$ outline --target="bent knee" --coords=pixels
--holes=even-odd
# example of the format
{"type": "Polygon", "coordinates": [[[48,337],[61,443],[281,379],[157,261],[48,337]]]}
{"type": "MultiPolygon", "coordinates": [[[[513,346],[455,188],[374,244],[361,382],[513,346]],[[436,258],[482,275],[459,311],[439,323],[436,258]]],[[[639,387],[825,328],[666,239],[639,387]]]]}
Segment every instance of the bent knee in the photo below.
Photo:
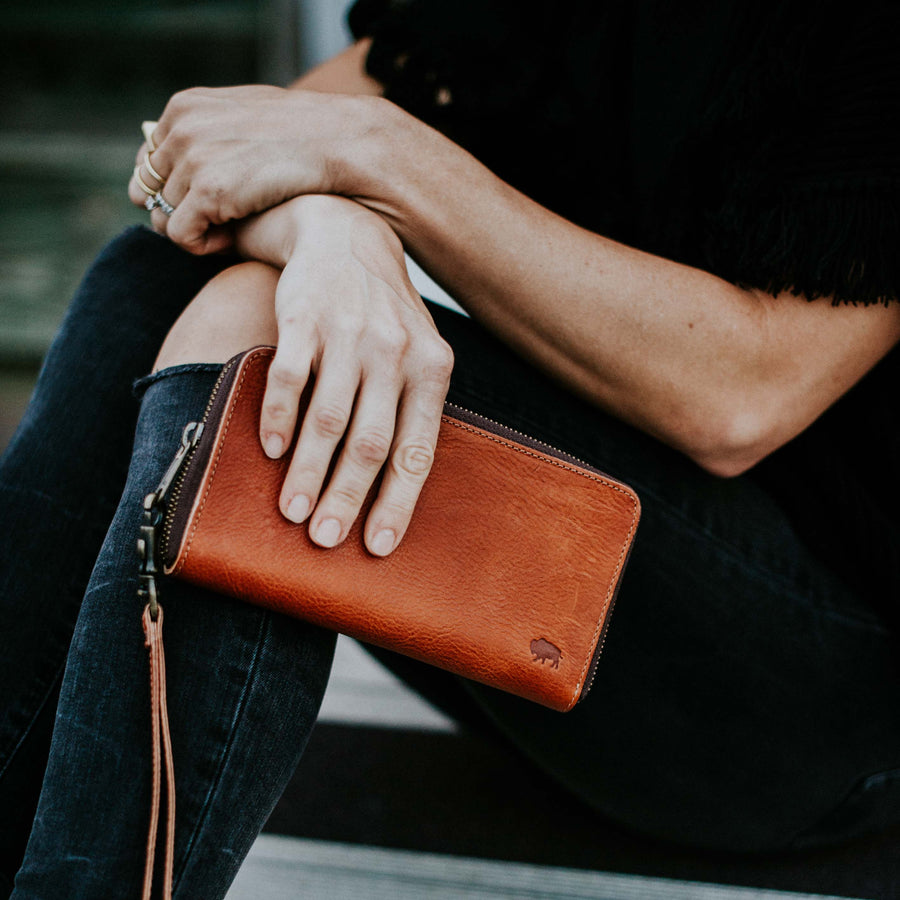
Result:
{"type": "Polygon", "coordinates": [[[275,291],[280,273],[277,269],[259,262],[244,262],[226,269],[209,281],[187,307],[168,333],[154,364],[154,371],[171,366],[188,363],[224,363],[237,353],[260,344],[276,344],[277,328],[274,306],[275,291]]]}

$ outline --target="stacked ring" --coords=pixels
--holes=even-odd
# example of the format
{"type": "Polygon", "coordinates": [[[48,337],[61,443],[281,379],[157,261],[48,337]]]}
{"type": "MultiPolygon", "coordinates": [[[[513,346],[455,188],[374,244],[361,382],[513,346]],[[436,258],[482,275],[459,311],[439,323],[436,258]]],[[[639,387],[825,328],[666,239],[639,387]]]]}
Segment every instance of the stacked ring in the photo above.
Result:
{"type": "Polygon", "coordinates": [[[148,148],[141,163],[134,168],[134,178],[139,187],[146,195],[144,203],[145,208],[149,213],[158,208],[168,217],[175,213],[175,207],[164,198],[161,192],[166,183],[166,179],[157,172],[150,161],[149,157],[157,148],[153,137],[157,122],[150,120],[142,122],[141,128],[145,142],[148,148]],[[156,188],[151,188],[144,180],[141,174],[141,166],[145,166],[149,176],[159,183],[156,188]]]}
{"type": "Polygon", "coordinates": [[[140,173],[140,166],[136,166],[133,173],[135,180],[140,188],[148,197],[152,198],[157,194],[157,190],[149,187],[144,181],[140,173]]]}
{"type": "Polygon", "coordinates": [[[154,168],[149,159],[150,153],[146,153],[141,165],[145,166],[151,177],[159,182],[159,191],[166,183],[166,179],[161,176],[154,168]]]}

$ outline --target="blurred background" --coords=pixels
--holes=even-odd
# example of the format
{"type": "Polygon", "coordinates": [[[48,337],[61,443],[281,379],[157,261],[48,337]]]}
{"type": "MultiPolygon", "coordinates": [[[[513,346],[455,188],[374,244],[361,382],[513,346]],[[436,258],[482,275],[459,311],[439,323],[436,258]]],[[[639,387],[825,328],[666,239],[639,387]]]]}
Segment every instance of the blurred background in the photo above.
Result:
{"type": "Polygon", "coordinates": [[[181,88],[198,85],[215,86],[258,82],[286,84],[304,70],[338,51],[351,40],[344,21],[350,0],[45,0],[2,4],[3,27],[0,31],[0,74],[5,89],[0,95],[0,446],[4,447],[27,402],[39,364],[71,295],[87,265],[104,243],[128,224],[147,221],[146,214],[129,204],[125,190],[139,143],[141,120],[157,118],[169,96],[181,88]]]}

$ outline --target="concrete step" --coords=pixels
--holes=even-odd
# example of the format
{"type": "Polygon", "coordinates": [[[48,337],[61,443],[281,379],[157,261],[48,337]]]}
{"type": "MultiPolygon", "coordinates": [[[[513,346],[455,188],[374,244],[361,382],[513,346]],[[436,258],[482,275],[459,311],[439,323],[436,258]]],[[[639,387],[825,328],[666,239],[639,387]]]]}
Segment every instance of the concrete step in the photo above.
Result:
{"type": "Polygon", "coordinates": [[[226,900],[297,900],[417,900],[534,900],[841,900],[834,896],[743,888],[562,868],[345,845],[332,843],[263,836],[257,841],[228,894],[226,900]]]}
{"type": "MultiPolygon", "coordinates": [[[[880,900],[897,900],[896,885],[900,884],[899,828],[834,849],[751,856],[700,851],[655,841],[630,832],[581,805],[497,737],[476,734],[459,727],[407,689],[357,645],[341,637],[319,726],[313,733],[302,762],[266,826],[266,834],[312,841],[316,847],[335,845],[412,852],[412,856],[395,857],[412,865],[411,884],[420,884],[414,871],[417,854],[470,858],[512,868],[521,865],[577,871],[590,876],[613,873],[635,880],[584,882],[590,886],[638,884],[691,885],[752,889],[758,893],[587,893],[599,897],[778,897],[777,891],[880,900]]],[[[496,896],[490,893],[455,894],[458,887],[439,882],[450,896],[496,896]]],[[[297,874],[294,884],[304,886],[295,896],[320,896],[306,891],[306,874],[297,874]]],[[[417,893],[399,884],[397,896],[431,896],[417,893]]],[[[272,872],[280,872],[283,863],[270,859],[272,872]]],[[[364,889],[357,897],[377,896],[364,889]]]]}
{"type": "Polygon", "coordinates": [[[331,675],[320,712],[319,723],[454,733],[458,730],[454,722],[415,693],[381,665],[356,642],[344,636],[339,636],[331,675]]]}

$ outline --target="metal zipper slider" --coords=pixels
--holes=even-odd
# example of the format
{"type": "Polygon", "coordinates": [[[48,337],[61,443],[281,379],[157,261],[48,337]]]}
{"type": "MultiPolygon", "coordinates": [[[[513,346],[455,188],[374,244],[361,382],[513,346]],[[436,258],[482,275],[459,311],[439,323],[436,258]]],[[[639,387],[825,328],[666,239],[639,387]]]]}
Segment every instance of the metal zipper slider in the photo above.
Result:
{"type": "Polygon", "coordinates": [[[204,429],[204,425],[199,422],[190,422],[185,426],[180,447],[161,480],[155,492],[147,497],[144,504],[146,509],[149,501],[156,505],[163,500],[169,488],[188,458],[189,452],[197,445],[204,429]]]}
{"type": "Polygon", "coordinates": [[[140,536],[137,542],[137,549],[140,562],[138,596],[147,605],[151,620],[155,622],[159,614],[157,577],[159,573],[158,562],[159,527],[163,520],[163,500],[170,486],[190,457],[190,452],[197,444],[203,432],[203,423],[189,422],[183,432],[181,445],[155,491],[144,497],[140,536]]]}

